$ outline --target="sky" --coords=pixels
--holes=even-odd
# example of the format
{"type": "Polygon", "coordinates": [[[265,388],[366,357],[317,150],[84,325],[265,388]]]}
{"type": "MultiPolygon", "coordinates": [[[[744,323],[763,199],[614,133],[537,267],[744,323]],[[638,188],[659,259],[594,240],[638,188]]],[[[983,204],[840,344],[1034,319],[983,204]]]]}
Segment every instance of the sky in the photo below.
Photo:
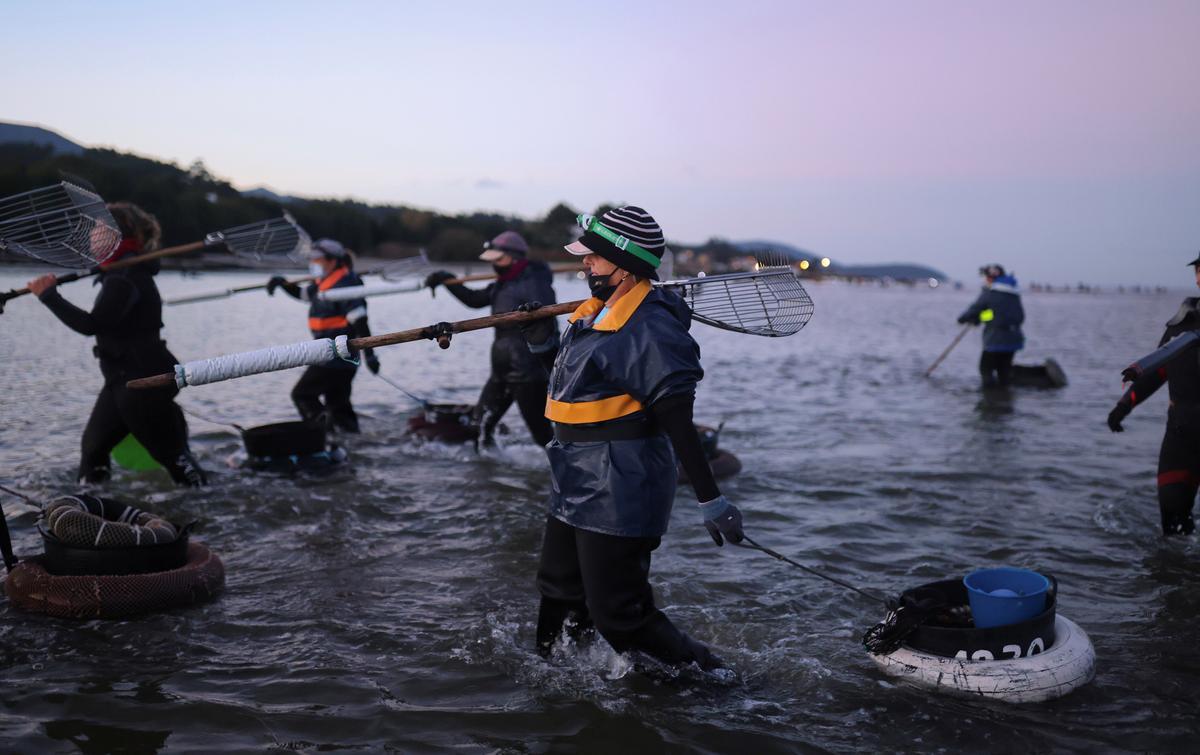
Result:
{"type": "Polygon", "coordinates": [[[932,265],[961,280],[973,280],[978,265],[999,261],[1027,282],[1192,285],[1188,263],[1200,247],[1200,1],[1092,0],[740,2],[374,2],[69,2],[4,0],[0,30],[0,120],[42,125],[89,146],[107,146],[186,165],[197,159],[241,189],[264,185],[285,193],[405,204],[450,212],[487,210],[535,217],[562,200],[584,211],[608,201],[638,204],[654,215],[672,240],[695,243],[710,237],[779,240],[849,264],[903,261],[932,265]]]}

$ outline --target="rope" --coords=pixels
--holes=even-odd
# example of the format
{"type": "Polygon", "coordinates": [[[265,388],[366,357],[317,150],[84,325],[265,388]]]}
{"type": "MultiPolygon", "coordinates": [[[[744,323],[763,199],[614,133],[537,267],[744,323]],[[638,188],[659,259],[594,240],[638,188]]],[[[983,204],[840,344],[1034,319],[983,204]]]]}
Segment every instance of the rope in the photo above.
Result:
{"type": "Polygon", "coordinates": [[[2,485],[0,485],[0,490],[9,494],[31,505],[37,506],[40,510],[41,505],[37,500],[32,497],[19,492],[2,485]]]}
{"type": "Polygon", "coordinates": [[[397,383],[388,378],[381,373],[374,373],[376,376],[411,399],[424,406],[428,405],[428,401],[411,393],[397,383]]]}
{"type": "Polygon", "coordinates": [[[337,358],[348,360],[353,358],[346,336],[340,336],[336,339],[320,339],[188,362],[175,367],[176,382],[179,387],[201,385],[251,375],[303,366],[322,364],[337,358]]]}
{"type": "Polygon", "coordinates": [[[180,404],[179,405],[182,411],[189,416],[207,423],[219,426],[231,427],[235,429],[240,433],[244,432],[244,428],[236,423],[214,420],[198,413],[180,404]]]}
{"type": "Polygon", "coordinates": [[[742,543],[732,543],[739,547],[760,551],[779,560],[783,561],[813,575],[853,591],[871,600],[887,604],[888,600],[881,596],[868,592],[846,582],[818,571],[795,561],[771,549],[762,546],[746,535],[742,543]]]}

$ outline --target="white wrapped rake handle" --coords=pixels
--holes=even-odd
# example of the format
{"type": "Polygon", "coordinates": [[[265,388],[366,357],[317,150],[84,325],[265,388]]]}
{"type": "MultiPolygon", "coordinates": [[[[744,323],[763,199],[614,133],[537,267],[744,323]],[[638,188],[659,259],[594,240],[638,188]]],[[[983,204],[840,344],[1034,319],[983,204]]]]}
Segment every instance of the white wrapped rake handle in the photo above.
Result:
{"type": "Polygon", "coordinates": [[[332,288],[318,293],[317,298],[326,301],[340,301],[391,294],[415,292],[425,288],[423,282],[404,281],[391,283],[383,282],[338,288],[332,288]]]}
{"type": "Polygon", "coordinates": [[[334,358],[352,360],[357,353],[367,349],[427,339],[436,340],[441,348],[448,348],[452,335],[508,324],[513,325],[569,313],[585,302],[581,300],[546,306],[531,312],[516,311],[450,323],[443,323],[392,333],[349,339],[344,335],[333,339],[321,339],[195,361],[176,366],[174,372],[130,380],[126,384],[128,388],[145,389],[175,385],[179,387],[199,385],[295,367],[325,363],[334,358]]]}
{"type": "Polygon", "coordinates": [[[338,358],[353,360],[348,337],[343,335],[333,339],[326,338],[193,361],[175,366],[174,382],[179,387],[202,385],[252,375],[298,367],[323,364],[338,358]]]}

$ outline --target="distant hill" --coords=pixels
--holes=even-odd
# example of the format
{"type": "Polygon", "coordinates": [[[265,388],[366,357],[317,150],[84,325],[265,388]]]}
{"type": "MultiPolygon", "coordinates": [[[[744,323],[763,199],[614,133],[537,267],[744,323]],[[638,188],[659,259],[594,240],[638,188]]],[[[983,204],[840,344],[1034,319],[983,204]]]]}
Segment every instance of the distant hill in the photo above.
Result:
{"type": "Polygon", "coordinates": [[[859,265],[835,265],[830,267],[834,274],[851,277],[874,278],[890,278],[897,281],[924,281],[932,278],[942,282],[949,279],[943,272],[926,266],[901,263],[895,264],[859,265]]]}
{"type": "MultiPolygon", "coordinates": [[[[925,266],[908,263],[892,263],[861,265],[850,265],[840,264],[835,261],[827,268],[828,273],[834,275],[877,279],[888,278],[898,281],[923,281],[933,278],[944,282],[949,278],[941,271],[925,266]]],[[[748,254],[759,252],[772,252],[785,254],[795,261],[806,260],[814,264],[823,256],[782,242],[763,240],[753,240],[733,243],[735,247],[748,254]]]]}
{"type": "Polygon", "coordinates": [[[50,130],[36,126],[0,122],[0,144],[32,144],[50,147],[54,153],[68,155],[81,155],[84,151],[84,147],[50,130]]]}
{"type": "Polygon", "coordinates": [[[303,203],[305,200],[301,198],[289,195],[284,195],[262,186],[240,191],[242,196],[246,197],[269,200],[281,204],[288,204],[303,203]]]}

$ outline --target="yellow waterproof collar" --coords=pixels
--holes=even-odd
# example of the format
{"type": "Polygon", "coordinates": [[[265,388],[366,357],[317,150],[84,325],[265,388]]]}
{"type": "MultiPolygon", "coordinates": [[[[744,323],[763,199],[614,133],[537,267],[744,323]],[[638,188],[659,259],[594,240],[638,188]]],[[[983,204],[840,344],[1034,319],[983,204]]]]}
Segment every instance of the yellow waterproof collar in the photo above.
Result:
{"type": "MultiPolygon", "coordinates": [[[[596,331],[616,331],[623,327],[632,315],[638,308],[652,289],[652,283],[647,279],[643,279],[615,303],[602,321],[597,325],[593,326],[596,331]]],[[[604,306],[604,301],[594,297],[586,301],[568,317],[568,322],[574,322],[578,319],[595,317],[604,306]]]]}

